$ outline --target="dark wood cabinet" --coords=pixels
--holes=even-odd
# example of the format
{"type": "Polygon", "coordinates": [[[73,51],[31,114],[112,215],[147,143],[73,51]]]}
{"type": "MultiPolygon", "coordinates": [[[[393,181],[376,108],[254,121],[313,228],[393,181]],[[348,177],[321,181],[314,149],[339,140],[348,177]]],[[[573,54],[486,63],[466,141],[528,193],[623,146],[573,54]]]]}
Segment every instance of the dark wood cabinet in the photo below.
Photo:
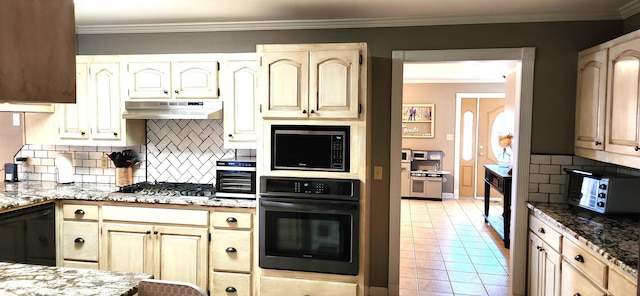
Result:
{"type": "Polygon", "coordinates": [[[75,103],[76,98],[75,71],[76,39],[75,30],[74,7],[73,0],[0,0],[0,58],[0,102],[57,103],[75,103]]]}

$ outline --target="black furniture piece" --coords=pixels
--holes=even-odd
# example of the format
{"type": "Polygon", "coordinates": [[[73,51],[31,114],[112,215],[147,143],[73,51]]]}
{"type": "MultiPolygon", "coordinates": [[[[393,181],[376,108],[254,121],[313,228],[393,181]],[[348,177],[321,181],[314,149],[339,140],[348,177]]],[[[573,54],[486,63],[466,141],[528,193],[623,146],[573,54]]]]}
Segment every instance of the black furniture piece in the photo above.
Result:
{"type": "Polygon", "coordinates": [[[497,165],[484,165],[485,169],[485,175],[484,180],[485,184],[484,193],[484,216],[485,222],[489,223],[496,232],[503,240],[505,248],[509,248],[510,242],[510,231],[511,199],[512,179],[510,174],[508,173],[511,169],[507,167],[500,167],[497,165]],[[493,188],[503,195],[503,206],[504,210],[502,215],[490,215],[489,209],[490,195],[490,188],[493,188]]]}

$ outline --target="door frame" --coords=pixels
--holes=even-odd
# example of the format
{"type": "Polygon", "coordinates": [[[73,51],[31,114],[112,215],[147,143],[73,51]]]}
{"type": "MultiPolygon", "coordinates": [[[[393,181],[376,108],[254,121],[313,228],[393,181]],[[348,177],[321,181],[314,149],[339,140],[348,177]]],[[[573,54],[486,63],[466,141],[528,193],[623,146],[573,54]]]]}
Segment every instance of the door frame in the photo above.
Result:
{"type": "MultiPolygon", "coordinates": [[[[455,155],[454,160],[454,190],[453,195],[455,199],[459,199],[459,174],[461,143],[460,127],[461,123],[461,100],[464,98],[491,99],[499,98],[504,99],[505,97],[505,93],[456,93],[456,105],[455,124],[454,151],[455,155]]],[[[474,173],[476,182],[478,178],[477,173],[477,157],[475,157],[476,161],[476,172],[474,173]]],[[[476,151],[473,152],[477,154],[477,143],[476,146],[476,151]]],[[[474,193],[477,197],[477,191],[476,193],[474,189],[474,193]]],[[[475,132],[477,136],[477,128],[475,132]]]]}
{"type": "Polygon", "coordinates": [[[526,287],[526,268],[514,268],[514,266],[526,266],[527,254],[527,202],[529,182],[529,168],[531,149],[532,108],[533,96],[535,48],[531,47],[516,48],[470,49],[392,51],[392,77],[390,129],[390,170],[389,213],[389,255],[388,288],[387,294],[392,296],[399,295],[400,213],[400,197],[401,141],[401,116],[403,81],[403,66],[405,62],[424,62],[484,60],[515,60],[519,62],[516,68],[516,93],[514,115],[514,129],[516,136],[513,144],[513,175],[511,224],[513,229],[511,243],[509,271],[509,295],[525,295],[526,287]]]}

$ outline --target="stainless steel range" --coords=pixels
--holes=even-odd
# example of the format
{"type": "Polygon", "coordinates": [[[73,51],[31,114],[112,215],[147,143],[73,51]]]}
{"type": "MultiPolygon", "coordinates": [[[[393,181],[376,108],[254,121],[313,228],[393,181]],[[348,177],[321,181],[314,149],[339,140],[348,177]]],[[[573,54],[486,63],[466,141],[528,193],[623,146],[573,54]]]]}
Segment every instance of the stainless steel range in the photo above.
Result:
{"type": "Polygon", "coordinates": [[[117,192],[126,193],[133,193],[145,195],[170,196],[174,196],[178,197],[182,196],[191,197],[213,197],[215,194],[215,188],[213,184],[193,183],[156,182],[142,182],[121,187],[117,192]]]}

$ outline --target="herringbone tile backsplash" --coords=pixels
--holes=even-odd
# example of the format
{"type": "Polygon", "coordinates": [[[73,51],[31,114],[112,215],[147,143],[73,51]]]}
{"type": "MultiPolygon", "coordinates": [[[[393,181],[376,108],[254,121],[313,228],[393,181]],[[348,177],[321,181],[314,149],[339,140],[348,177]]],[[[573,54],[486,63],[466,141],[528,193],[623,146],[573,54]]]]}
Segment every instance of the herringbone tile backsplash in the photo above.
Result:
{"type": "Polygon", "coordinates": [[[232,158],[235,154],[234,150],[223,149],[223,120],[147,120],[147,175],[149,181],[189,182],[196,183],[215,183],[215,161],[225,156],[232,158]]]}

